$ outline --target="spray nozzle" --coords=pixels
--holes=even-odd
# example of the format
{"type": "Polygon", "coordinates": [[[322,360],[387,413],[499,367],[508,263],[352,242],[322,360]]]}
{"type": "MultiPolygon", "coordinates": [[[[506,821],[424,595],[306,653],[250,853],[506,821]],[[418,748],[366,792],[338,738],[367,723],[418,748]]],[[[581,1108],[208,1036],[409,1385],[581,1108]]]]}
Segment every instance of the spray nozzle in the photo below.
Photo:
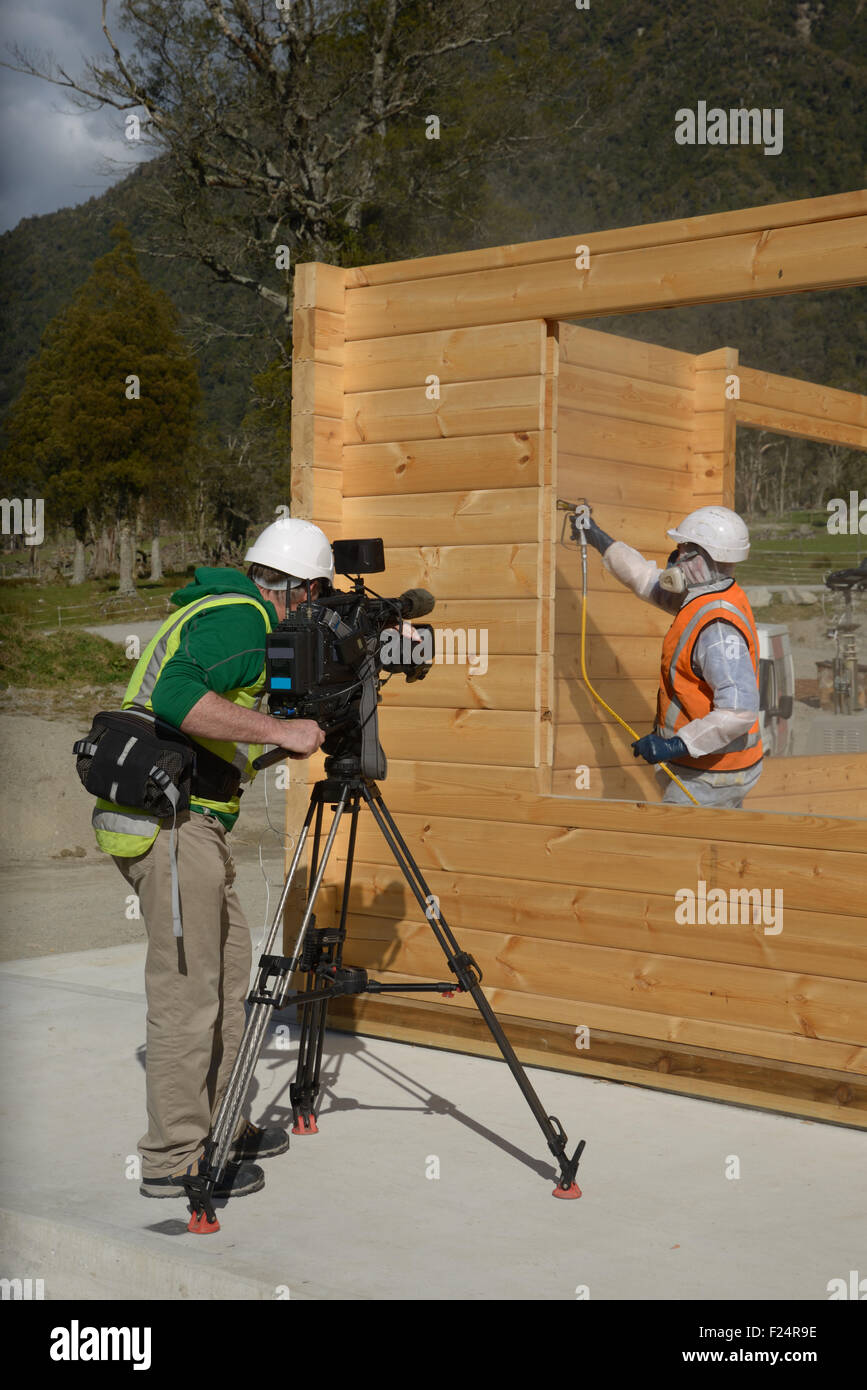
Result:
{"type": "Polygon", "coordinates": [[[586,498],[579,498],[575,503],[558,497],[556,509],[570,514],[564,517],[560,539],[563,544],[567,543],[566,534],[567,525],[571,526],[571,541],[579,543],[586,548],[587,542],[585,531],[588,522],[592,515],[592,510],[586,498]]]}

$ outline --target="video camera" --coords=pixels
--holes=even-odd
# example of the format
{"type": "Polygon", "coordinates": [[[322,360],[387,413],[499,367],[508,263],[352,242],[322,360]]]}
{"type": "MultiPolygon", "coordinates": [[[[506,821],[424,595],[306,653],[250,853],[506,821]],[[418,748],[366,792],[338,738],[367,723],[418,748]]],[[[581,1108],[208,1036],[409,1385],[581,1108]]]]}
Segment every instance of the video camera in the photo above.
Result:
{"type": "Polygon", "coordinates": [[[403,623],[431,612],[436,599],[424,589],[409,590],[395,598],[383,598],[367,588],[361,576],[385,570],[383,541],[374,539],[336,541],[332,546],[336,572],[354,578],[352,590],[323,592],[291,611],[266,638],[266,691],[270,715],[283,719],[304,718],[315,720],[327,732],[323,750],[331,757],[359,756],[362,775],[382,779],[387,764],[378,739],[377,712],[382,670],[389,676],[400,673],[410,682],[425,678],[432,666],[433,629],[425,623],[416,628],[417,636],[403,637],[403,623]]]}

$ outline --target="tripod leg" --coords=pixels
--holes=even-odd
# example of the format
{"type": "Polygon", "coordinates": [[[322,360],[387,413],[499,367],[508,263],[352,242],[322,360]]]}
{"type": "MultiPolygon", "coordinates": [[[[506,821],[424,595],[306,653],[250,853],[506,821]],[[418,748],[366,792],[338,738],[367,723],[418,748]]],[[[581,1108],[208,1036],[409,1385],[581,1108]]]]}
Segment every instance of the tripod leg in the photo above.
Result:
{"type": "MultiPolygon", "coordinates": [[[[248,1018],[240,1048],[213,1127],[210,1145],[210,1165],[215,1181],[222,1175],[246,1095],[263,1044],[270,1006],[259,1004],[254,1006],[248,1018]]],[[[306,843],[314,813],[321,819],[321,800],[317,795],[318,784],[313,789],[304,822],[272,921],[264,947],[263,958],[269,956],[282,922],[286,901],[306,843]]],[[[256,992],[260,992],[265,984],[264,967],[260,967],[256,992]]]]}
{"type": "Polygon", "coordinates": [[[291,960],[270,955],[280,925],[290,887],[299,863],[315,810],[320,826],[323,784],[317,783],[312,790],[308,809],[267,940],[266,952],[262,955],[256,984],[250,996],[252,1006],[237,1057],[205,1153],[203,1171],[198,1177],[187,1180],[185,1185],[191,1201],[192,1215],[188,1229],[198,1234],[219,1230],[211,1202],[213,1190],[226,1168],[229,1152],[254,1071],[264,1043],[268,1022],[274,1010],[282,1008],[288,995],[292,975],[298,964],[316,900],[348,796],[348,787],[342,791],[334,816],[321,863],[317,863],[315,877],[305,908],[291,960]],[[269,982],[276,972],[276,982],[272,987],[269,982]]]}
{"type": "Polygon", "coordinates": [[[562,1198],[579,1198],[581,1193],[574,1180],[578,1164],[585,1145],[583,1139],[571,1159],[566,1155],[567,1137],[557,1117],[548,1115],[481,988],[481,971],[471,956],[462,950],[439,910],[423,876],[375,785],[368,782],[363,789],[363,795],[396,861],[426,917],[462,990],[470,994],[539,1125],[560,1169],[560,1181],[552,1194],[562,1198]]]}
{"type": "MultiPolygon", "coordinates": [[[[290,1097],[293,1115],[292,1133],[297,1136],[312,1135],[318,1132],[313,1107],[315,1097],[312,1093],[310,1080],[314,1050],[314,1035],[321,1002],[305,1007],[302,998],[297,1005],[300,1016],[299,1049],[295,1077],[290,1086],[290,1097]]],[[[314,992],[316,984],[315,974],[312,969],[308,972],[305,993],[310,994],[314,992]]]]}
{"type": "MultiPolygon", "coordinates": [[[[295,1076],[290,1086],[290,1098],[293,1116],[292,1133],[298,1136],[317,1133],[312,1108],[307,1099],[310,1048],[311,1044],[312,1007],[302,1007],[299,1003],[298,1008],[300,1015],[299,1045],[295,1076]]],[[[321,796],[318,803],[308,879],[308,894],[312,889],[318,867],[321,836],[323,802],[321,796]]],[[[316,983],[314,970],[318,960],[311,954],[304,992],[309,994],[314,991],[316,983]]]]}
{"type": "MultiPolygon", "coordinates": [[[[322,1000],[303,1010],[302,1036],[305,1050],[299,1053],[299,1064],[293,1089],[294,1134],[312,1134],[318,1132],[314,1110],[320,1087],[321,1068],[328,1004],[328,1000],[322,1000]]],[[[332,939],[324,949],[324,965],[337,969],[341,966],[349,894],[354,857],[360,799],[360,792],[354,791],[351,797],[351,822],[344,879],[341,913],[336,940],[332,939]]],[[[312,973],[308,978],[308,991],[313,988],[315,982],[312,973]]]]}

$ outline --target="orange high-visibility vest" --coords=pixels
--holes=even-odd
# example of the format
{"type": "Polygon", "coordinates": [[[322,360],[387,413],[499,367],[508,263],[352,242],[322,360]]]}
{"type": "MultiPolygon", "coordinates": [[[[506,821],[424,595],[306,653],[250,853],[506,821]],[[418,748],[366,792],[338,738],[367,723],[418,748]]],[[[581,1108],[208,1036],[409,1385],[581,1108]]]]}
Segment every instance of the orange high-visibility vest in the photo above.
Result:
{"type": "MultiPolygon", "coordinates": [[[[655,730],[667,739],[675,736],[687,724],[708,714],[713,709],[713,691],[693,665],[693,653],[698,636],[709,623],[720,621],[731,624],[747,641],[758,684],[758,638],[750,605],[745,593],[732,579],[724,589],[703,593],[686,602],[677,613],[663,644],[655,730]]],[[[736,771],[756,765],[763,756],[759,717],[749,731],[718,752],[698,757],[687,755],[668,760],[676,764],[703,770],[736,771]]]]}

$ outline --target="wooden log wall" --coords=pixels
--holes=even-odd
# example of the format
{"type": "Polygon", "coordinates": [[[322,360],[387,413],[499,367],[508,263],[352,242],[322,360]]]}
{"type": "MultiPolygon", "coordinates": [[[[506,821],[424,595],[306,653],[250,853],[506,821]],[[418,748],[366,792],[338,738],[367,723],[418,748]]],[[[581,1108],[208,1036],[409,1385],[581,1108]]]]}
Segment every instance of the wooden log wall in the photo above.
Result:
{"type": "MultiPolygon", "coordinates": [[[[296,507],[335,536],[383,535],[389,568],[374,584],[382,594],[421,584],[437,594],[436,627],[487,632],[487,667],[441,663],[417,686],[394,681],[384,690],[380,727],[390,766],[382,790],[450,925],[484,970],[484,987],[521,1056],[528,1062],[867,1127],[867,910],[864,899],[867,840],[863,821],[746,811],[729,813],[555,794],[555,707],[576,700],[574,654],[558,638],[575,620],[574,596],[560,600],[557,567],[576,563],[558,553],[555,496],[592,491],[601,523],[662,558],[665,526],[695,498],[726,500],[731,421],[714,394],[713,377],[728,365],[725,348],[698,360],[639,345],[601,344],[590,359],[550,316],[652,306],[664,282],[666,302],[772,292],[772,280],[809,288],[804,248],[821,240],[823,284],[857,283],[861,195],[841,195],[841,201],[819,200],[597,236],[606,261],[599,285],[564,288],[568,241],[514,248],[309,276],[305,305],[312,335],[294,390],[306,407],[292,455],[303,491],[296,507]],[[677,923],[674,894],[699,885],[727,890],[757,888],[783,893],[783,925],[677,923]],[[568,412],[581,415],[597,466],[591,490],[559,435],[568,412]],[[662,247],[656,290],[640,283],[655,237],[662,247]],[[770,226],[788,273],[765,264],[770,226]],[[729,270],[709,276],[722,240],[733,254],[729,270]],[[586,384],[594,383],[597,410],[586,411],[586,384]],[[632,415],[625,431],[618,407],[627,397],[632,415]],[[589,1028],[589,1047],[575,1046],[580,1028],[589,1028]],[[341,448],[334,445],[340,392],[341,448]]],[[[362,815],[345,958],[393,982],[443,977],[443,956],[372,821],[362,815]]],[[[470,1002],[395,996],[347,1000],[333,1015],[335,1024],[361,1032],[498,1055],[470,1002]]],[[[600,681],[639,719],[655,677],[660,632],[639,629],[596,565],[590,661],[600,681]]],[[[330,872],[320,924],[341,877],[340,859],[330,872]]],[[[598,740],[614,747],[607,725],[597,721],[598,740]]],[[[626,594],[645,619],[653,610],[626,594]]]]}
{"type": "MultiPolygon", "coordinates": [[[[695,507],[734,502],[736,426],[763,428],[867,449],[867,397],[739,366],[737,350],[728,347],[695,356],[565,323],[560,325],[557,427],[557,490],[567,500],[587,495],[601,526],[661,565],[672,547],[664,532],[695,507]],[[725,389],[736,376],[740,397],[725,389]]],[[[589,695],[580,678],[581,577],[579,553],[559,547],[557,553],[553,790],[556,794],[594,796],[659,800],[655,776],[646,765],[636,766],[625,731],[589,695]]],[[[661,639],[670,620],[623,589],[591,551],[589,565],[587,668],[598,693],[639,732],[648,732],[654,719],[661,639]]],[[[850,815],[867,815],[867,755],[811,756],[766,760],[762,779],[748,802],[749,809],[850,815]]]]}

